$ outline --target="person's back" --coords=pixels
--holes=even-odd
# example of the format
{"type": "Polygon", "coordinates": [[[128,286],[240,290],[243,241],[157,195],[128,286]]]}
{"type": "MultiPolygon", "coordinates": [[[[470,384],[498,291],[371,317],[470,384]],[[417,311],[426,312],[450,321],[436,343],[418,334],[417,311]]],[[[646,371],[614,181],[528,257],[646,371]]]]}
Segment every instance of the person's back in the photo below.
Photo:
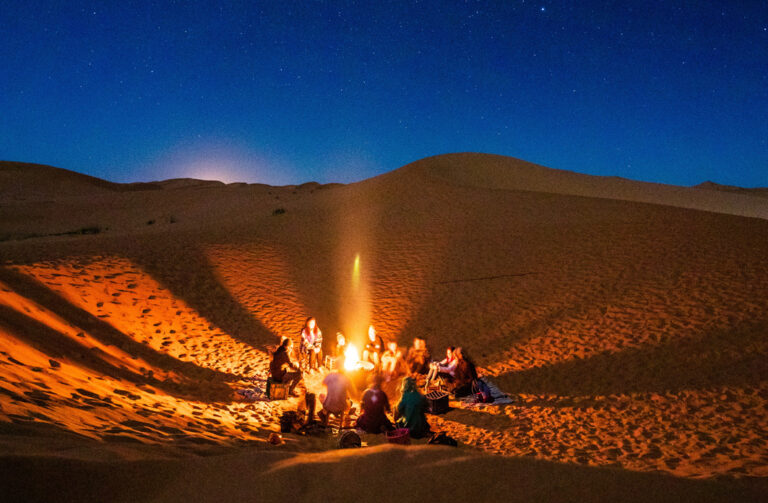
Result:
{"type": "Polygon", "coordinates": [[[273,380],[277,382],[281,382],[286,372],[286,366],[290,366],[291,362],[285,347],[281,345],[273,354],[270,364],[270,374],[273,380]]]}
{"type": "Polygon", "coordinates": [[[347,398],[351,391],[351,382],[347,376],[337,371],[333,371],[324,378],[323,383],[327,389],[327,393],[323,403],[323,408],[332,413],[337,414],[343,412],[347,407],[347,398]]]}
{"type": "Polygon", "coordinates": [[[362,413],[357,422],[357,427],[369,433],[380,433],[383,431],[392,429],[392,425],[386,414],[390,409],[389,401],[387,396],[380,388],[381,377],[377,377],[372,387],[366,390],[361,400],[362,413]]]}
{"type": "Polygon", "coordinates": [[[414,378],[405,378],[403,385],[403,390],[402,395],[397,407],[397,425],[408,429],[412,438],[421,438],[429,433],[430,427],[426,418],[427,401],[425,397],[417,390],[414,378]]]}

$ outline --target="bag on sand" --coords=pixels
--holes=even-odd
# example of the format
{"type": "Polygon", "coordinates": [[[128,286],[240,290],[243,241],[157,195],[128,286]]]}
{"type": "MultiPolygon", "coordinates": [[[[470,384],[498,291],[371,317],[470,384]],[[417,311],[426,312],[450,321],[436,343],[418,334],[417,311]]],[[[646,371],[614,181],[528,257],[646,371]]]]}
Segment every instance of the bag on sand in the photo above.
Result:
{"type": "Polygon", "coordinates": [[[432,436],[428,442],[428,444],[433,445],[446,445],[450,446],[457,447],[458,445],[457,441],[443,432],[435,432],[432,436]]]}
{"type": "Polygon", "coordinates": [[[491,390],[485,382],[481,379],[476,379],[473,383],[473,394],[477,403],[490,403],[494,401],[491,390]]]}

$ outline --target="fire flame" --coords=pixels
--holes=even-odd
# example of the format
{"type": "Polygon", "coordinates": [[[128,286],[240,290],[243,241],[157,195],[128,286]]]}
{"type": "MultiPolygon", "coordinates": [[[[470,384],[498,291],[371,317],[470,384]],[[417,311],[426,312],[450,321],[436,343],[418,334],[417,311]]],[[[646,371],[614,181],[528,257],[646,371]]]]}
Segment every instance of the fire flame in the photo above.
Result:
{"type": "Polygon", "coordinates": [[[359,352],[355,345],[350,342],[344,352],[345,356],[345,362],[344,364],[345,370],[352,371],[350,370],[355,370],[360,360],[359,352]]]}

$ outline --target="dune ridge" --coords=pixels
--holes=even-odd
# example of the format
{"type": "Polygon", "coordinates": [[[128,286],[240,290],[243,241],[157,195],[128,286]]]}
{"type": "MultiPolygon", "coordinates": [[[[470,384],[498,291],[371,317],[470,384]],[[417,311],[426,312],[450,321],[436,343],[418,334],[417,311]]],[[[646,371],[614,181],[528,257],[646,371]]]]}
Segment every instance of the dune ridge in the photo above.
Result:
{"type": "Polygon", "coordinates": [[[425,158],[400,169],[425,172],[430,175],[448,182],[466,186],[510,190],[522,190],[546,193],[574,195],[648,203],[766,219],[768,215],[768,204],[764,200],[766,189],[746,189],[706,183],[693,187],[684,187],[637,181],[616,177],[596,176],[549,168],[506,156],[474,153],[455,153],[425,158]],[[713,192],[716,185],[718,193],[713,192]]]}

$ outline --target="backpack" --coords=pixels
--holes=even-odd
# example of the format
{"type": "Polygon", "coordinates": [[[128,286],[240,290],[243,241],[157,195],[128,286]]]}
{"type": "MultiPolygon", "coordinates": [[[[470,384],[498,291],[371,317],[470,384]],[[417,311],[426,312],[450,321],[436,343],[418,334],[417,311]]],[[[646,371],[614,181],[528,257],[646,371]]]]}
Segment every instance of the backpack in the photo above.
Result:
{"type": "Polygon", "coordinates": [[[476,379],[473,383],[473,394],[477,403],[490,403],[494,401],[491,390],[487,384],[481,379],[476,379]]]}

